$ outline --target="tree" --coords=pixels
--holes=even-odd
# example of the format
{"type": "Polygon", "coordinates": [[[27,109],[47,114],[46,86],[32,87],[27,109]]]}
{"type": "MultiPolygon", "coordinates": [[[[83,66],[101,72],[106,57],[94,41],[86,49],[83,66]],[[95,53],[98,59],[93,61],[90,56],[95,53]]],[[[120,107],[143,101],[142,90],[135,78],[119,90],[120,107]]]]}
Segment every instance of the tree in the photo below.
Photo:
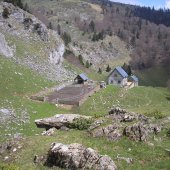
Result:
{"type": "Polygon", "coordinates": [[[83,58],[81,54],[78,56],[78,57],[81,64],[84,65],[83,58]]]}
{"type": "Polygon", "coordinates": [[[49,29],[53,29],[52,23],[50,22],[49,21],[48,27],[49,29]]]}
{"type": "Polygon", "coordinates": [[[129,76],[132,74],[131,66],[125,63],[124,63],[122,67],[129,76]]]}
{"type": "Polygon", "coordinates": [[[101,74],[102,74],[102,70],[103,69],[99,68],[98,73],[101,74]]]}
{"type": "Polygon", "coordinates": [[[110,72],[111,71],[111,67],[109,65],[109,63],[106,69],[106,72],[110,72]]]}
{"type": "Polygon", "coordinates": [[[8,8],[4,8],[2,15],[5,19],[8,18],[9,18],[10,13],[8,8]]]}
{"type": "Polygon", "coordinates": [[[61,27],[59,23],[57,26],[57,31],[60,36],[61,34],[61,27]]]}
{"type": "Polygon", "coordinates": [[[89,25],[89,29],[93,32],[95,31],[95,24],[93,20],[92,20],[89,25]]]}
{"type": "Polygon", "coordinates": [[[97,35],[95,31],[92,38],[92,41],[96,41],[97,39],[97,35]]]}
{"type": "Polygon", "coordinates": [[[62,38],[66,46],[71,42],[71,38],[70,34],[69,34],[65,32],[64,33],[62,36],[62,38]]]}
{"type": "Polygon", "coordinates": [[[86,66],[85,64],[86,68],[88,68],[90,67],[90,64],[88,60],[86,62],[86,66]]]}
{"type": "Polygon", "coordinates": [[[26,2],[23,8],[23,10],[24,10],[30,13],[29,7],[27,3],[26,2]]]}

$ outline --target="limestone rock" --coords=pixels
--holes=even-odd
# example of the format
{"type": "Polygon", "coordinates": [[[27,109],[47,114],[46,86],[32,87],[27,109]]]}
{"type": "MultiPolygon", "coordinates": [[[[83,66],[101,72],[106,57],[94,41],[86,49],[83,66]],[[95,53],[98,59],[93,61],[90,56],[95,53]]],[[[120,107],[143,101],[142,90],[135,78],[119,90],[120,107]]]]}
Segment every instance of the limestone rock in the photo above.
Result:
{"type": "Polygon", "coordinates": [[[102,127],[91,130],[89,132],[92,137],[105,137],[109,140],[117,140],[121,138],[123,133],[119,128],[119,126],[115,124],[113,125],[109,124],[111,125],[105,126],[107,127],[102,127]]]}
{"type": "Polygon", "coordinates": [[[44,23],[31,14],[10,3],[0,2],[0,54],[4,55],[4,56],[9,58],[18,65],[22,65],[27,67],[50,80],[60,82],[67,81],[74,78],[76,75],[75,71],[71,70],[66,66],[62,64],[64,59],[63,55],[65,51],[65,46],[63,41],[56,31],[48,29],[44,23]],[[3,18],[2,15],[4,7],[5,8],[9,9],[10,13],[9,18],[3,18]],[[18,52],[19,47],[24,48],[23,50],[22,57],[18,55],[21,55],[18,52]],[[34,44],[38,44],[38,48],[34,51],[34,44]],[[25,43],[20,47],[20,43],[16,44],[18,41],[25,43]],[[5,37],[11,37],[8,43],[5,37]]]}
{"type": "Polygon", "coordinates": [[[0,54],[1,54],[7,57],[13,57],[14,54],[12,49],[8,44],[6,40],[4,35],[0,32],[0,54]]]}
{"type": "Polygon", "coordinates": [[[35,125],[36,123],[37,127],[49,129],[49,128],[54,127],[58,129],[59,129],[63,126],[68,127],[70,127],[71,123],[73,123],[74,120],[83,118],[84,119],[89,119],[92,117],[88,116],[84,116],[76,114],[58,114],[54,116],[53,117],[41,119],[35,120],[35,125]]]}
{"type": "Polygon", "coordinates": [[[135,120],[138,120],[146,122],[148,121],[148,118],[145,116],[137,113],[131,112],[129,112],[123,109],[116,107],[118,108],[112,108],[109,112],[107,116],[107,117],[111,118],[115,121],[120,122],[131,122],[135,120]]]}
{"type": "Polygon", "coordinates": [[[50,128],[49,130],[45,131],[42,132],[42,135],[45,136],[52,136],[54,133],[56,129],[57,128],[50,128]]]}
{"type": "Polygon", "coordinates": [[[116,170],[117,168],[115,164],[111,158],[105,155],[105,156],[100,155],[99,153],[91,148],[85,148],[83,145],[74,143],[75,144],[66,145],[59,143],[53,143],[48,153],[47,159],[45,165],[48,166],[57,166],[61,168],[63,168],[67,170],[86,170],[90,169],[101,170],[116,170]]]}
{"type": "Polygon", "coordinates": [[[124,135],[129,137],[131,139],[135,141],[146,141],[148,138],[150,133],[151,134],[156,134],[161,131],[161,127],[160,127],[157,125],[148,124],[144,124],[140,122],[136,123],[132,125],[128,126],[124,129],[124,135]]]}
{"type": "Polygon", "coordinates": [[[50,63],[53,64],[61,64],[63,61],[63,57],[62,57],[64,53],[65,49],[65,48],[64,44],[61,44],[61,45],[56,48],[57,49],[52,49],[49,55],[50,63]]]}

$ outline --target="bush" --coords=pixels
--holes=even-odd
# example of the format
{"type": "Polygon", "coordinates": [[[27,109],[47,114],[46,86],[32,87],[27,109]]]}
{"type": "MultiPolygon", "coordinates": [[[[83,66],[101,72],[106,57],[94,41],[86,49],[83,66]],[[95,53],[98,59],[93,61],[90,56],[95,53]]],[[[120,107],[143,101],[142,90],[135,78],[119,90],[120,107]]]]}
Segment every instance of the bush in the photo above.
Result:
{"type": "Polygon", "coordinates": [[[111,67],[108,65],[106,69],[106,72],[110,72],[111,71],[111,67]]]}
{"type": "Polygon", "coordinates": [[[81,64],[84,65],[83,58],[81,54],[78,56],[78,57],[81,64]]]}
{"type": "Polygon", "coordinates": [[[80,118],[81,119],[77,119],[73,121],[73,122],[69,127],[74,129],[83,130],[88,129],[92,123],[94,121],[92,119],[88,119],[80,118]]]}
{"type": "Polygon", "coordinates": [[[167,136],[170,137],[170,128],[167,132],[167,136]]]}
{"type": "Polygon", "coordinates": [[[155,119],[160,119],[165,117],[165,114],[158,110],[153,110],[155,111],[145,113],[147,116],[157,118],[155,119]]]}
{"type": "Polygon", "coordinates": [[[62,38],[66,46],[71,42],[71,38],[70,34],[69,34],[65,32],[64,33],[61,38],[62,38]]]}
{"type": "Polygon", "coordinates": [[[102,74],[102,70],[103,69],[99,68],[98,73],[101,74],[102,74]]]}
{"type": "Polygon", "coordinates": [[[86,68],[88,68],[90,67],[90,64],[88,60],[86,62],[86,66],[85,64],[86,68]]]}
{"type": "Polygon", "coordinates": [[[5,18],[9,18],[10,13],[8,8],[4,8],[4,9],[2,14],[3,18],[7,19],[5,18]]]}

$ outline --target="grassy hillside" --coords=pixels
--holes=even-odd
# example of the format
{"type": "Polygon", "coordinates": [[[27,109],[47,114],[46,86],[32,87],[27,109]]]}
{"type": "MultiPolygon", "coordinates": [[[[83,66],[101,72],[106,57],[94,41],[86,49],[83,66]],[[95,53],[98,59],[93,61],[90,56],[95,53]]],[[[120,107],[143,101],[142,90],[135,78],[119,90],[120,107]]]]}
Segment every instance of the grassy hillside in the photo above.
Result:
{"type": "MultiPolygon", "coordinates": [[[[36,154],[41,155],[46,155],[51,143],[54,142],[59,142],[67,144],[74,143],[81,143],[87,147],[91,147],[97,150],[102,154],[107,154],[113,159],[120,170],[127,169],[127,170],[138,169],[140,170],[145,169],[151,169],[155,170],[162,169],[170,169],[170,159],[165,150],[170,147],[169,139],[166,135],[166,128],[159,135],[151,137],[146,143],[136,142],[131,141],[124,137],[118,141],[112,142],[108,141],[104,138],[96,138],[89,137],[86,131],[70,130],[72,131],[59,131],[55,132],[54,136],[41,136],[40,134],[43,129],[39,129],[35,127],[34,123],[34,119],[46,117],[51,116],[57,113],[65,113],[70,112],[77,113],[94,116],[94,115],[98,116],[106,114],[113,105],[121,107],[126,109],[130,111],[136,111],[140,113],[144,113],[149,116],[153,116],[152,114],[155,110],[159,110],[165,116],[170,116],[170,102],[167,97],[170,96],[170,92],[163,88],[141,87],[134,88],[126,91],[123,89],[111,86],[106,87],[108,88],[102,90],[95,94],[91,97],[79,108],[74,109],[71,111],[67,111],[46,103],[39,103],[33,102],[20,96],[15,96],[14,98],[15,102],[9,98],[13,105],[16,109],[21,105],[28,109],[31,118],[30,123],[20,126],[23,130],[19,132],[23,133],[26,139],[22,141],[23,148],[15,153],[15,158],[12,163],[17,167],[22,170],[40,170],[51,169],[40,164],[33,164],[33,158],[36,154]],[[128,164],[124,161],[118,161],[117,158],[118,154],[120,156],[132,158],[134,162],[132,164],[128,164]],[[34,111],[38,112],[35,115],[34,111]]],[[[4,129],[0,129],[1,134],[5,134],[4,129]]],[[[18,132],[17,128],[14,132],[18,132]]],[[[34,87],[34,84],[29,87],[34,87]]]]}
{"type": "Polygon", "coordinates": [[[24,113],[25,115],[29,117],[29,122],[31,123],[23,123],[19,122],[19,125],[11,121],[7,122],[7,124],[1,124],[0,127],[0,131],[3,132],[0,137],[0,141],[4,139],[5,135],[10,134],[20,133],[24,135],[29,135],[34,134],[38,131],[39,133],[39,129],[36,128],[34,124],[34,120],[40,117],[45,117],[48,115],[53,115],[61,111],[62,113],[62,109],[58,109],[53,105],[51,105],[47,103],[42,103],[34,102],[29,99],[30,95],[40,91],[44,89],[45,88],[55,85],[55,82],[52,82],[40,76],[36,73],[22,66],[20,66],[7,59],[2,56],[0,56],[0,80],[1,84],[0,89],[0,109],[6,109],[13,110],[13,111],[18,117],[18,119],[21,119],[24,113]],[[16,128],[11,128],[14,127],[16,128]],[[4,130],[5,127],[5,132],[4,130]]]}
{"type": "Polygon", "coordinates": [[[107,88],[102,90],[91,97],[79,108],[76,108],[75,111],[82,114],[89,115],[94,115],[99,116],[107,113],[107,111],[113,107],[120,107],[128,110],[146,114],[149,114],[157,110],[158,111],[162,112],[162,114],[166,115],[170,115],[170,102],[168,99],[170,95],[170,91],[167,90],[163,88],[142,87],[137,87],[127,90],[120,88],[112,86],[108,86],[107,88]]]}

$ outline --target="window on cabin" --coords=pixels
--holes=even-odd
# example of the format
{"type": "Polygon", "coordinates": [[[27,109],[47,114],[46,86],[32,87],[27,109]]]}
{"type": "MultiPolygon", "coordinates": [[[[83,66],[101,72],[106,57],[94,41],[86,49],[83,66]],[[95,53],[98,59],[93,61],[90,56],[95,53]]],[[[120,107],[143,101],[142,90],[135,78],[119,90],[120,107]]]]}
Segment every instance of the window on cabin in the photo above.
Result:
{"type": "Polygon", "coordinates": [[[117,77],[117,74],[115,72],[114,77],[117,77]]]}
{"type": "Polygon", "coordinates": [[[113,84],[113,80],[111,80],[110,83],[113,84]]]}
{"type": "Polygon", "coordinates": [[[122,83],[120,82],[122,81],[118,80],[118,84],[122,83]]]}

